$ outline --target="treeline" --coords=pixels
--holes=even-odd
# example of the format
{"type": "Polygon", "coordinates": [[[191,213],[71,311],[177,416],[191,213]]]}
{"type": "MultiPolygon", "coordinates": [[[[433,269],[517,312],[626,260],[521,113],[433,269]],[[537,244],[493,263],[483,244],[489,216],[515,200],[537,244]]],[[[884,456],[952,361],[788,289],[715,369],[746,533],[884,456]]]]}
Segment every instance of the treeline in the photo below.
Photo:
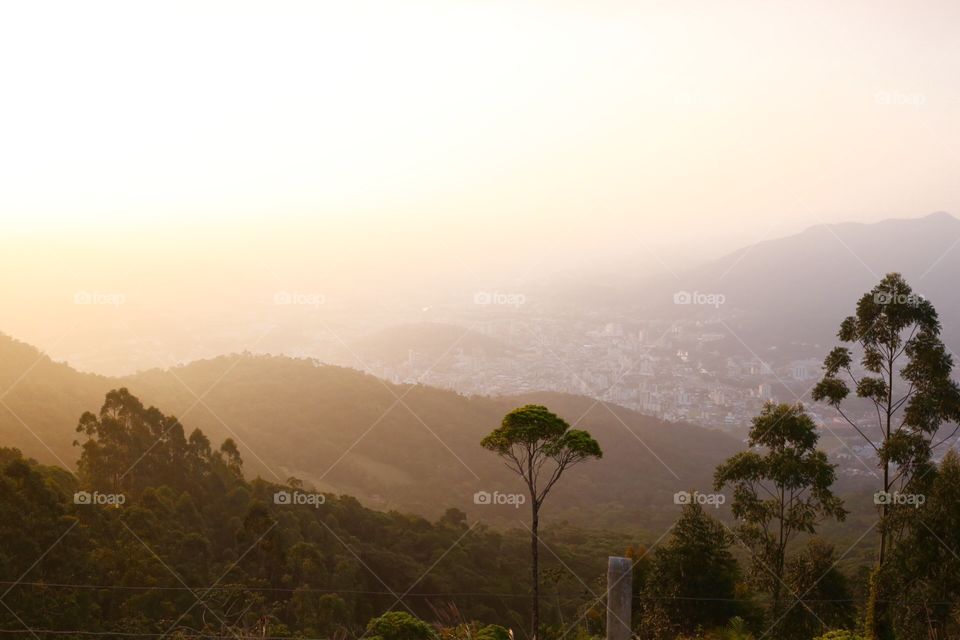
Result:
{"type": "MultiPolygon", "coordinates": [[[[713,494],[684,493],[678,521],[646,546],[632,545],[628,536],[560,527],[538,532],[535,508],[531,527],[502,533],[470,522],[462,511],[450,509],[438,520],[366,509],[354,498],[313,492],[294,477],[282,482],[246,481],[238,446],[229,438],[216,448],[199,429],[188,434],[178,420],[142,403],[125,388],[109,392],[99,412],[80,416],[78,473],[39,465],[10,448],[0,451],[0,634],[38,637],[369,638],[379,640],[508,640],[510,632],[539,640],[586,639],[604,634],[605,556],[626,552],[634,564],[634,634],[642,640],[716,639],[945,640],[960,636],[960,458],[952,450],[937,463],[934,450],[951,442],[960,419],[960,388],[952,379],[953,360],[940,341],[937,312],[894,273],[858,301],[856,315],[843,321],[838,337],[848,345],[831,350],[813,397],[831,403],[843,417],[850,400],[875,404],[878,428],[861,434],[877,453],[876,523],[856,535],[877,540],[877,560],[854,577],[837,568],[851,549],[835,548],[817,536],[825,522],[842,521],[850,508],[833,491],[835,468],[818,447],[819,430],[802,405],[770,404],[754,419],[746,447],[715,469],[713,494]],[[719,520],[703,507],[728,496],[734,522],[719,520]]],[[[565,466],[602,455],[597,442],[540,405],[527,405],[511,412],[482,445],[509,461],[527,482],[531,503],[540,503],[565,466]],[[550,459],[557,465],[555,475],[537,476],[550,459]]]]}
{"type": "Polygon", "coordinates": [[[879,574],[874,576],[872,594],[860,596],[871,584],[864,574],[846,575],[837,567],[845,551],[813,535],[788,552],[782,575],[777,576],[775,567],[758,562],[753,548],[744,554],[746,541],[741,527],[727,527],[698,504],[686,505],[670,536],[652,550],[642,546],[629,548],[627,555],[634,560],[634,632],[643,640],[673,640],[679,638],[708,638],[746,640],[764,637],[802,640],[823,637],[839,640],[860,640],[871,638],[947,640],[960,637],[960,521],[960,456],[951,451],[923,480],[924,505],[896,511],[897,542],[879,574]],[[876,602],[889,615],[886,635],[873,634],[864,628],[871,604],[876,602]],[[773,603],[774,580],[781,585],[780,604],[773,603]]]}
{"type": "MultiPolygon", "coordinates": [[[[241,457],[230,440],[215,449],[199,430],[186,436],[182,424],[121,389],[110,392],[98,414],[83,414],[77,430],[83,434],[78,478],[64,469],[39,465],[11,449],[0,449],[0,567],[4,581],[0,625],[4,633],[54,638],[118,634],[131,637],[380,637],[384,640],[507,640],[505,627],[524,637],[528,618],[528,531],[499,532],[468,523],[464,514],[452,508],[438,521],[365,509],[354,498],[311,493],[295,478],[282,483],[243,479],[241,457]]],[[[628,537],[562,528],[545,533],[541,638],[594,637],[604,634],[604,563],[607,555],[625,552],[634,562],[634,631],[642,639],[708,638],[749,639],[776,627],[776,637],[809,639],[837,629],[849,629],[853,639],[863,617],[851,579],[837,569],[838,552],[816,536],[784,553],[780,605],[771,603],[775,554],[749,527],[775,523],[777,514],[743,516],[737,525],[722,523],[693,499],[667,534],[647,546],[626,543],[628,537]]],[[[950,552],[960,545],[960,459],[951,454],[923,476],[924,505],[896,511],[900,540],[888,560],[877,600],[898,613],[893,625],[897,638],[948,638],[960,630],[955,609],[960,593],[960,560],[950,552]],[[929,635],[934,623],[943,635],[929,635]]],[[[798,451],[785,437],[783,451],[769,445],[764,456],[746,451],[719,469],[718,480],[758,481],[775,468],[765,464],[788,451],[812,458],[815,479],[823,470],[812,445],[798,451]]],[[[755,423],[756,435],[788,434],[801,441],[811,432],[800,409],[773,404],[755,423]]]]}
{"type": "Polygon", "coordinates": [[[650,560],[636,553],[640,593],[645,596],[635,627],[639,636],[659,640],[715,634],[735,638],[768,637],[802,640],[821,635],[838,640],[943,640],[960,637],[960,459],[952,449],[937,464],[935,453],[940,446],[953,447],[960,422],[960,388],[952,376],[954,360],[940,338],[941,324],[932,302],[915,293],[901,275],[889,274],[857,300],[855,313],[842,321],[837,335],[841,343],[825,357],[822,378],[812,391],[813,400],[829,403],[875,453],[876,492],[873,497],[878,519],[860,535],[876,540],[877,555],[860,591],[859,607],[849,580],[836,567],[850,549],[839,551],[814,537],[824,521],[845,519],[848,507],[833,492],[835,467],[818,448],[819,431],[802,405],[768,404],[753,421],[746,448],[716,468],[714,490],[729,490],[736,524],[731,528],[706,516],[698,506],[688,507],[676,526],[673,539],[650,560]],[[877,418],[872,424],[849,416],[850,404],[869,409],[877,418]],[[729,550],[735,544],[748,552],[741,570],[729,550]],[[756,600],[737,597],[741,587],[754,592],[756,600]]]}
{"type": "MultiPolygon", "coordinates": [[[[471,526],[462,512],[452,508],[436,523],[417,516],[368,510],[352,497],[310,493],[296,478],[280,483],[244,479],[238,447],[230,440],[215,448],[200,430],[187,435],[180,423],[122,389],[109,392],[98,414],[85,413],[79,421],[81,453],[77,477],[64,469],[35,464],[13,449],[0,449],[0,588],[0,632],[62,638],[71,633],[168,634],[181,637],[300,637],[361,636],[372,619],[392,609],[455,626],[474,621],[523,628],[528,616],[527,531],[498,532],[481,525],[471,526]]],[[[578,576],[600,576],[606,556],[625,548],[628,537],[561,528],[546,533],[544,540],[578,576]]],[[[549,559],[544,599],[553,619],[576,619],[593,592],[602,594],[602,583],[580,584],[555,557],[549,559]]]]}

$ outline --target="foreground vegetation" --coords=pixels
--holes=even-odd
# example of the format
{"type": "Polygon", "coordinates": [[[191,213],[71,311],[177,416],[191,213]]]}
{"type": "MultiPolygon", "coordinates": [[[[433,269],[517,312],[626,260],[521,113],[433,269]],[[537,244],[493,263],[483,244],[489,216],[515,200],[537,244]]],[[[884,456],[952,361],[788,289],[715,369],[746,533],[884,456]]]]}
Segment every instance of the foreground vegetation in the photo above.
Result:
{"type": "Polygon", "coordinates": [[[469,522],[462,510],[449,509],[437,520],[364,508],[354,497],[315,493],[294,477],[282,482],[245,479],[239,449],[230,438],[215,448],[200,429],[188,433],[177,419],[142,403],[125,388],[109,391],[99,412],[80,416],[78,474],[25,459],[17,449],[0,449],[0,633],[45,638],[124,637],[161,638],[375,638],[379,640],[509,640],[510,635],[548,640],[603,636],[605,557],[624,553],[633,560],[634,618],[630,623],[638,639],[941,640],[960,637],[960,458],[953,451],[935,463],[940,427],[960,418],[960,391],[950,377],[953,364],[939,340],[939,323],[930,303],[916,301],[900,276],[891,275],[858,302],[858,316],[844,322],[840,337],[864,348],[861,374],[845,347],[832,351],[815,394],[841,409],[851,395],[840,372],[854,379],[857,399],[877,404],[881,437],[876,440],[882,483],[875,497],[879,520],[860,536],[878,536],[878,560],[855,575],[838,569],[847,552],[816,536],[825,522],[844,520],[849,510],[833,491],[834,467],[817,447],[819,432],[802,405],[769,404],[754,421],[746,448],[715,469],[715,491],[730,490],[734,523],[717,519],[698,498],[685,500],[671,529],[643,547],[632,536],[562,527],[538,528],[542,500],[568,466],[601,456],[600,444],[539,404],[512,411],[482,444],[514,465],[530,492],[533,525],[504,532],[469,522]],[[903,396],[894,396],[895,382],[909,382],[903,396]],[[893,364],[903,355],[907,363],[897,372],[893,364]],[[911,310],[889,306],[902,298],[911,310]]]}
{"type": "MultiPolygon", "coordinates": [[[[380,637],[399,640],[497,638],[509,627],[522,637],[528,617],[528,530],[500,532],[466,522],[464,514],[452,508],[436,523],[414,516],[368,510],[351,497],[324,495],[321,503],[276,503],[276,492],[309,494],[295,478],[283,485],[243,478],[241,458],[230,440],[215,449],[199,430],[186,437],[179,422],[120,390],[109,393],[99,415],[85,414],[79,427],[86,435],[77,478],[61,468],[38,465],[11,449],[0,450],[0,565],[6,582],[0,628],[14,632],[34,630],[38,637],[71,637],[70,630],[148,637],[380,637]],[[124,495],[123,506],[76,502],[81,490],[93,495],[124,495]]],[[[551,552],[544,555],[541,638],[595,636],[604,633],[604,559],[625,549],[635,564],[635,632],[643,639],[762,637],[774,610],[785,619],[776,637],[808,639],[832,630],[858,627],[857,585],[836,568],[837,554],[827,542],[811,537],[784,560],[782,603],[772,610],[752,562],[742,562],[744,536],[694,503],[684,506],[671,532],[655,546],[628,545],[629,536],[559,528],[545,531],[540,540],[551,552]]],[[[896,638],[953,637],[959,627],[954,604],[960,596],[960,561],[949,550],[960,547],[960,461],[952,454],[923,477],[927,501],[912,513],[899,513],[902,543],[896,546],[877,585],[882,600],[898,610],[896,638]],[[945,635],[929,636],[923,630],[935,622],[945,635]]]]}
{"type": "MultiPolygon", "coordinates": [[[[78,478],[62,468],[39,465],[11,449],[0,449],[0,570],[6,583],[0,616],[0,629],[41,635],[73,631],[128,634],[235,635],[294,637],[362,636],[371,620],[391,608],[454,626],[480,620],[522,629],[527,624],[529,533],[524,529],[502,532],[477,524],[470,526],[462,512],[451,508],[435,523],[417,516],[369,510],[351,497],[310,493],[294,478],[283,484],[244,480],[241,459],[232,440],[214,448],[200,430],[187,435],[179,421],[143,404],[124,388],[109,393],[99,413],[83,415],[78,429],[84,436],[78,478]],[[277,501],[277,492],[320,497],[303,503],[277,501]],[[107,498],[122,495],[122,506],[107,498]]],[[[601,575],[606,556],[624,549],[630,538],[561,527],[543,532],[542,539],[579,576],[601,575]]],[[[602,588],[597,582],[584,587],[554,557],[544,559],[545,599],[553,618],[577,616],[588,592],[602,588]]]]}

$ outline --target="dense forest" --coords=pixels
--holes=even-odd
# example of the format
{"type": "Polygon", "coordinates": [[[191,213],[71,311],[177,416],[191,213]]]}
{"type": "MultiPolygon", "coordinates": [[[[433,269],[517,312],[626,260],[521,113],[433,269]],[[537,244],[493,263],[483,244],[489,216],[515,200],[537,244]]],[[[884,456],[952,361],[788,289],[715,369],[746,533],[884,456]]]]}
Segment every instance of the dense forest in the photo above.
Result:
{"type": "MultiPolygon", "coordinates": [[[[501,633],[500,625],[521,633],[528,621],[527,530],[498,531],[468,520],[463,512],[451,508],[435,523],[417,516],[368,510],[352,497],[310,493],[297,478],[282,484],[243,479],[242,462],[231,440],[216,449],[198,429],[187,436],[181,423],[120,389],[109,393],[98,415],[84,414],[77,429],[85,434],[77,477],[62,468],[40,465],[11,448],[0,451],[0,569],[5,577],[0,624],[4,633],[32,633],[39,637],[344,637],[370,637],[369,627],[394,638],[470,638],[501,633]],[[278,503],[277,492],[321,497],[278,503]],[[419,619],[434,621],[436,626],[416,626],[419,619]]],[[[605,556],[625,554],[634,560],[635,627],[641,638],[701,637],[748,638],[765,624],[765,596],[750,578],[750,568],[733,532],[697,503],[678,508],[678,521],[661,540],[636,541],[628,536],[559,526],[543,531],[542,638],[602,635],[605,556]]],[[[886,597],[903,609],[897,623],[919,631],[935,616],[956,626],[954,603],[960,594],[960,561],[948,551],[960,542],[960,459],[950,454],[927,479],[928,500],[920,514],[901,516],[904,541],[892,561],[899,590],[886,597]]],[[[801,604],[790,609],[779,637],[810,638],[830,628],[853,628],[863,601],[863,578],[838,571],[835,548],[819,538],[812,538],[789,559],[783,581],[801,604]]]]}
{"type": "MultiPolygon", "coordinates": [[[[526,531],[495,531],[484,525],[468,523],[464,512],[451,508],[435,523],[417,516],[368,510],[352,497],[324,494],[307,504],[277,504],[276,492],[308,492],[294,477],[283,484],[243,480],[241,457],[229,439],[216,449],[199,429],[188,434],[176,419],[144,405],[124,388],[110,392],[98,414],[85,413],[78,428],[84,435],[78,478],[64,469],[40,465],[12,449],[3,449],[0,488],[0,568],[7,584],[0,625],[5,632],[28,628],[58,633],[71,630],[136,635],[240,633],[282,637],[361,633],[370,619],[391,608],[429,618],[523,625],[527,596],[526,531]],[[122,495],[122,505],[106,497],[122,495]]],[[[622,551],[630,542],[626,537],[561,527],[545,532],[544,542],[559,555],[545,561],[548,608],[557,617],[576,617],[592,593],[603,587],[592,580],[601,573],[606,555],[622,551]],[[591,579],[584,585],[563,570],[563,566],[591,579]]]]}
{"type": "Polygon", "coordinates": [[[872,401],[896,428],[881,429],[876,445],[884,472],[872,505],[880,517],[848,545],[823,534],[847,520],[860,498],[835,492],[836,468],[818,447],[820,432],[802,404],[768,404],[753,421],[746,444],[713,469],[713,495],[692,491],[673,505],[674,522],[657,537],[641,529],[580,528],[554,519],[538,529],[538,515],[554,482],[573,483],[578,476],[560,475],[582,461],[601,469],[604,452],[589,432],[573,428],[543,405],[528,404],[506,413],[500,426],[473,445],[494,459],[499,456],[529,486],[533,526],[494,527],[451,506],[437,518],[366,508],[355,497],[324,492],[294,476],[280,482],[248,477],[238,445],[229,437],[216,447],[204,432],[144,403],[124,386],[107,392],[98,412],[84,411],[76,424],[77,471],[41,464],[12,448],[0,449],[0,633],[35,637],[324,638],[402,640],[508,640],[511,636],[552,640],[601,637],[605,631],[606,557],[620,554],[632,560],[632,631],[639,640],[716,639],[948,639],[960,633],[960,485],[960,458],[953,451],[934,459],[941,427],[955,424],[960,414],[960,388],[951,378],[953,361],[938,338],[939,322],[931,304],[914,300],[904,280],[892,273],[858,302],[857,315],[844,320],[838,338],[862,350],[862,369],[853,369],[851,347],[836,347],[826,358],[823,377],[812,394],[842,411],[850,394],[872,401]],[[852,551],[876,544],[879,554],[853,561],[852,551]],[[719,496],[729,496],[731,518],[714,509],[719,496]],[[852,389],[840,375],[845,372],[856,382],[852,389]],[[889,306],[903,297],[904,308],[889,306]]]}

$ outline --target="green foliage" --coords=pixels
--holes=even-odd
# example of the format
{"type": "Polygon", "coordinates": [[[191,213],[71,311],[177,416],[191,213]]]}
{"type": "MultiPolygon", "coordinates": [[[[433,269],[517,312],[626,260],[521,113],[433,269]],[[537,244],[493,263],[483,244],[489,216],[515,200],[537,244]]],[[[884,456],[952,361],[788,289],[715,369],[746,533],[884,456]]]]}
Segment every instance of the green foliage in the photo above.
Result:
{"type": "Polygon", "coordinates": [[[379,617],[371,619],[366,628],[369,638],[379,640],[435,640],[437,636],[433,628],[428,624],[403,611],[390,611],[379,617]]]}
{"type": "Polygon", "coordinates": [[[585,431],[571,429],[567,422],[542,405],[526,405],[510,412],[503,418],[501,426],[481,440],[481,446],[496,453],[507,460],[508,467],[523,478],[531,492],[531,498],[535,504],[540,504],[566,469],[591,458],[599,458],[603,456],[599,444],[585,431]],[[540,470],[546,462],[551,462],[553,466],[544,482],[538,483],[540,470]]]}
{"type": "MultiPolygon", "coordinates": [[[[859,348],[861,365],[868,374],[858,377],[852,365],[854,357],[850,347],[839,346],[832,350],[824,362],[825,375],[813,390],[813,399],[826,402],[838,410],[877,452],[884,475],[882,490],[889,492],[895,480],[903,487],[914,474],[928,470],[933,437],[945,422],[956,421],[960,413],[960,387],[951,378],[953,360],[940,338],[941,327],[936,310],[930,302],[914,292],[899,273],[891,273],[858,300],[855,315],[843,320],[838,335],[841,341],[859,348]],[[857,397],[868,400],[877,410],[879,438],[869,436],[841,411],[851,391],[847,379],[854,385],[857,397]],[[891,466],[897,470],[896,474],[888,473],[891,466]]],[[[887,539],[891,530],[885,521],[880,528],[887,539]]],[[[885,518],[890,510],[885,504],[882,510],[885,518]]]]}
{"type": "Polygon", "coordinates": [[[98,415],[86,411],[81,417],[76,431],[86,436],[78,466],[80,478],[84,485],[94,491],[125,494],[129,497],[137,496],[148,487],[165,485],[182,490],[202,488],[219,492],[231,481],[241,475],[240,453],[232,439],[227,439],[219,451],[213,451],[207,437],[197,429],[186,439],[183,427],[175,417],[165,415],[155,407],[147,408],[125,388],[108,392],[98,415]]]}
{"type": "Polygon", "coordinates": [[[784,625],[783,606],[784,579],[790,543],[801,533],[813,534],[820,520],[830,517],[842,520],[846,513],[839,498],[833,494],[832,487],[835,477],[835,468],[816,447],[818,436],[815,425],[801,405],[774,404],[768,403],[753,421],[748,440],[750,449],[735,455],[716,469],[715,485],[718,490],[729,485],[733,487],[732,512],[741,523],[737,529],[737,535],[752,552],[752,578],[757,587],[771,595],[770,617],[777,625],[784,625]]]}
{"type": "MultiPolygon", "coordinates": [[[[855,314],[842,321],[838,335],[840,341],[852,346],[838,346],[826,357],[824,377],[813,390],[813,399],[832,405],[876,452],[882,476],[880,490],[889,494],[910,485],[912,479],[930,472],[932,449],[939,444],[934,442],[942,424],[960,419],[960,388],[951,376],[953,360],[940,338],[941,327],[936,310],[930,302],[914,292],[899,273],[890,273],[858,300],[855,314]],[[854,385],[856,396],[870,402],[876,410],[877,429],[868,431],[844,413],[845,402],[851,393],[847,380],[854,385]],[[854,355],[850,348],[855,346],[860,352],[860,364],[866,373],[859,378],[853,367],[854,355]]],[[[901,507],[884,501],[880,506],[880,543],[877,558],[881,567],[897,541],[900,530],[891,521],[901,507]]],[[[872,599],[867,607],[866,633],[871,637],[889,637],[891,621],[882,601],[872,599]]],[[[879,596],[882,585],[873,585],[871,599],[879,596]]]]}
{"type": "Polygon", "coordinates": [[[542,405],[526,405],[510,412],[503,418],[501,426],[485,438],[481,443],[484,447],[504,455],[516,444],[535,446],[542,442],[555,442],[567,431],[569,425],[542,405]]]}
{"type": "Polygon", "coordinates": [[[726,529],[721,523],[705,513],[700,504],[689,504],[684,506],[680,517],[673,529],[670,540],[656,550],[652,564],[641,592],[641,609],[639,636],[646,638],[672,637],[677,633],[693,633],[697,628],[723,626],[731,617],[740,614],[736,591],[738,572],[737,564],[729,549],[731,540],[726,529]]]}
{"type": "MultiPolygon", "coordinates": [[[[0,334],[0,385],[10,412],[0,407],[0,446],[17,446],[27,455],[54,465],[55,456],[72,466],[80,452],[72,443],[86,439],[72,431],[83,411],[97,412],[109,390],[125,386],[147,406],[156,406],[179,417],[187,437],[199,427],[216,451],[224,440],[232,436],[243,453],[246,478],[259,476],[279,481],[308,470],[322,470],[329,486],[341,487],[373,508],[392,508],[434,520],[450,505],[497,526],[508,526],[506,511],[473,505],[468,498],[479,488],[468,467],[494,487],[505,487],[512,479],[499,458],[476,445],[506,414],[502,398],[462,395],[423,385],[394,385],[352,369],[320,364],[307,359],[240,354],[195,361],[170,372],[152,369],[119,379],[82,373],[50,360],[39,351],[0,334]],[[196,400],[183,385],[196,392],[213,389],[199,405],[182,414],[196,400]],[[387,410],[401,394],[410,410],[387,410]],[[377,421],[377,426],[353,448],[358,434],[377,421]],[[447,444],[457,457],[444,450],[437,438],[447,444]],[[31,428],[28,432],[11,411],[31,428]],[[352,453],[337,462],[347,448],[352,453]],[[425,430],[418,416],[431,427],[425,430]]],[[[574,469],[563,491],[550,498],[551,515],[581,527],[627,529],[640,526],[659,533],[676,519],[671,498],[676,489],[674,476],[645,450],[636,450],[638,436],[689,486],[704,486],[717,459],[735,452],[739,443],[722,432],[681,424],[671,424],[611,405],[611,411],[592,411],[588,430],[598,439],[611,463],[574,469]],[[638,520],[633,504],[644,504],[643,520],[638,520]],[[645,476],[643,484],[632,480],[641,471],[645,476]]],[[[586,397],[537,393],[528,402],[547,404],[553,412],[571,420],[587,412],[594,401],[586,397]]]]}
{"type": "Polygon", "coordinates": [[[899,274],[890,274],[857,302],[856,315],[843,320],[838,336],[842,342],[857,345],[861,351],[860,363],[869,374],[858,379],[852,369],[853,355],[848,347],[837,347],[825,358],[825,378],[814,388],[813,397],[839,408],[851,392],[843,376],[854,382],[858,397],[870,400],[881,410],[881,426],[886,426],[890,415],[902,410],[904,428],[893,431],[887,427],[878,448],[881,461],[909,466],[924,462],[928,453],[929,436],[937,431],[944,422],[955,418],[960,410],[960,389],[951,379],[952,359],[939,337],[941,329],[936,310],[929,301],[916,294],[899,274]],[[902,395],[893,393],[897,373],[910,388],[902,395]],[[897,371],[897,364],[904,357],[907,362],[897,371]]]}
{"type": "Polygon", "coordinates": [[[531,571],[532,575],[531,614],[531,636],[540,637],[539,613],[540,601],[539,554],[539,510],[548,493],[567,469],[589,459],[603,457],[598,443],[585,431],[571,429],[567,422],[541,405],[526,405],[510,411],[503,419],[501,425],[482,440],[480,445],[506,459],[507,467],[522,478],[526,484],[532,509],[531,534],[531,571]]]}
{"type": "Polygon", "coordinates": [[[736,616],[729,621],[728,625],[720,634],[720,640],[754,640],[754,636],[750,631],[747,622],[743,618],[736,616]]]}
{"type": "Polygon", "coordinates": [[[925,637],[929,630],[935,630],[937,637],[947,638],[960,636],[960,621],[956,604],[960,599],[960,562],[954,550],[960,549],[960,457],[952,450],[945,456],[939,468],[926,476],[923,482],[914,482],[913,490],[921,489],[926,498],[923,506],[898,513],[896,521],[903,530],[902,542],[895,548],[888,562],[879,572],[877,588],[882,599],[893,601],[897,614],[892,621],[897,637],[925,637]]]}
{"type": "Polygon", "coordinates": [[[475,637],[475,640],[512,640],[507,629],[499,625],[491,624],[483,627],[478,631],[475,637]]]}
{"type": "Polygon", "coordinates": [[[847,579],[837,568],[837,560],[834,547],[823,540],[814,538],[808,541],[806,547],[788,560],[784,578],[788,592],[794,596],[789,603],[789,608],[783,615],[783,637],[797,638],[805,640],[829,628],[847,628],[854,625],[856,616],[852,601],[852,594],[847,579]]]}
{"type": "Polygon", "coordinates": [[[717,490],[732,484],[734,491],[732,507],[735,516],[770,539],[774,532],[770,526],[777,525],[775,533],[783,535],[785,544],[798,533],[814,533],[818,521],[828,516],[843,520],[845,515],[841,500],[832,493],[832,485],[835,479],[835,466],[828,462],[826,454],[816,448],[818,437],[816,427],[801,405],[773,404],[769,402],[753,420],[748,439],[749,449],[734,456],[719,466],[714,476],[717,490]]]}
{"type": "MultiPolygon", "coordinates": [[[[391,607],[409,607],[421,618],[431,615],[433,594],[449,593],[467,619],[491,623],[526,624],[528,554],[524,531],[497,532],[480,525],[469,529],[464,512],[451,508],[436,522],[397,512],[383,513],[366,509],[353,497],[327,495],[319,506],[275,504],[275,491],[311,491],[295,478],[286,485],[242,478],[239,451],[228,443],[216,452],[200,430],[182,441],[178,422],[121,390],[109,394],[103,412],[85,415],[80,481],[62,469],[41,466],[12,449],[0,449],[0,576],[24,577],[3,599],[24,623],[0,607],[0,629],[81,629],[89,633],[236,637],[303,635],[309,637],[361,636],[368,621],[391,607]],[[79,489],[109,491],[117,485],[130,494],[121,508],[74,503],[73,496],[79,489]],[[151,449],[148,437],[153,433],[160,441],[151,449]]],[[[562,527],[548,530],[549,543],[578,576],[603,575],[606,556],[624,547],[628,537],[562,527]]],[[[583,597],[564,596],[551,616],[575,618],[583,597]]],[[[565,569],[555,558],[546,558],[547,570],[565,569]]],[[[483,633],[502,637],[496,626],[483,633]]]]}
{"type": "MultiPolygon", "coordinates": [[[[44,558],[43,569],[60,582],[87,582],[95,573],[92,556],[87,554],[78,555],[77,550],[89,550],[81,524],[68,505],[66,494],[59,491],[53,480],[53,474],[39,472],[33,461],[23,459],[16,449],[0,449],[0,573],[4,580],[16,580],[21,576],[37,577],[35,565],[37,558],[44,558]]],[[[11,583],[3,587],[3,607],[0,611],[0,624],[5,628],[21,628],[9,611],[30,612],[33,626],[44,629],[65,619],[74,629],[93,625],[100,614],[100,604],[94,594],[88,591],[79,591],[60,595],[42,590],[15,588],[11,583]]]]}
{"type": "Polygon", "coordinates": [[[864,633],[866,640],[878,640],[882,638],[889,637],[892,631],[888,625],[881,624],[881,603],[883,603],[883,596],[881,588],[881,565],[875,565],[868,575],[868,595],[863,618],[864,633]]]}

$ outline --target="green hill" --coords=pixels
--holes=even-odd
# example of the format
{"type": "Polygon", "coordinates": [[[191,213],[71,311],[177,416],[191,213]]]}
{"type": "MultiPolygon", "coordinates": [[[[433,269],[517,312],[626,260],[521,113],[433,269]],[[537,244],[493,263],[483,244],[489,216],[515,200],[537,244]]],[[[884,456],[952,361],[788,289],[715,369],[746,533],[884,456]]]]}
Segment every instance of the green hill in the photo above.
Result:
{"type": "Polygon", "coordinates": [[[397,509],[436,518],[451,506],[488,521],[514,525],[528,514],[507,506],[474,505],[473,494],[478,491],[520,492],[519,482],[479,442],[510,408],[530,402],[545,403],[570,422],[593,433],[606,453],[601,461],[571,471],[552,499],[544,517],[599,526],[666,526],[676,517],[673,494],[679,490],[708,487],[715,465],[740,447],[738,442],[722,434],[684,424],[666,423],[622,408],[571,395],[540,393],[514,397],[468,397],[425,386],[393,385],[354,370],[281,357],[234,355],[196,362],[169,370],[153,370],[118,379],[80,373],[63,364],[52,362],[31,346],[0,336],[0,381],[4,404],[0,404],[0,441],[44,462],[57,462],[72,467],[80,452],[73,445],[77,420],[83,411],[97,411],[107,390],[125,386],[144,401],[180,418],[188,432],[199,427],[216,442],[231,436],[238,444],[247,474],[278,482],[294,476],[322,491],[353,495],[378,510],[397,509]]]}

